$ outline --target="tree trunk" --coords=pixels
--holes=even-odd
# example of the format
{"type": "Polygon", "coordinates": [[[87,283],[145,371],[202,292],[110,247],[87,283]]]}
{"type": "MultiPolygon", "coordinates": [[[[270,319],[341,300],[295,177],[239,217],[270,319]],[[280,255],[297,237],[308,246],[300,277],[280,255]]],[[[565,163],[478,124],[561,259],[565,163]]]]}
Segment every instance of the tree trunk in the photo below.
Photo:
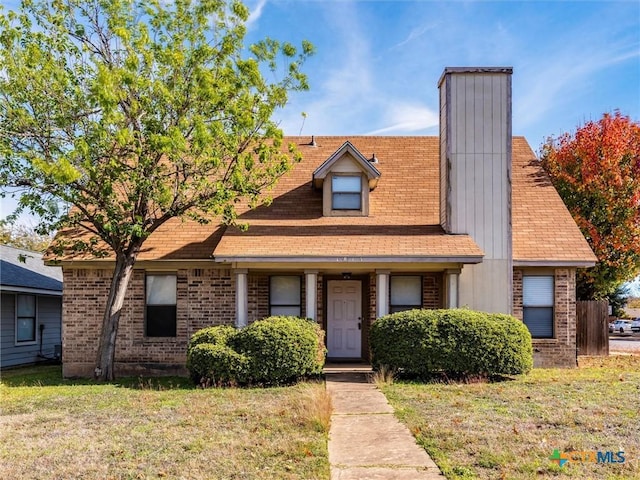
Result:
{"type": "Polygon", "coordinates": [[[102,331],[100,338],[94,375],[95,380],[110,381],[114,380],[114,365],[116,342],[119,321],[125,297],[133,271],[133,267],[136,261],[139,250],[139,248],[132,248],[123,253],[118,253],[115,267],[103,318],[102,331]]]}

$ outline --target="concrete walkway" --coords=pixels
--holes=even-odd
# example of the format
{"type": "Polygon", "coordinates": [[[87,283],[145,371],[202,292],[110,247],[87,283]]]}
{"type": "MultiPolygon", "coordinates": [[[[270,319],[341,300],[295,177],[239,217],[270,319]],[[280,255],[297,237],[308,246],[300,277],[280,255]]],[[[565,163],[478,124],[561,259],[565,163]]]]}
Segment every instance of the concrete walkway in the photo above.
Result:
{"type": "Polygon", "coordinates": [[[332,480],[356,480],[360,479],[381,480],[440,480],[444,479],[437,466],[423,449],[417,445],[409,430],[394,417],[392,408],[388,403],[385,397],[374,384],[368,382],[368,373],[326,373],[326,387],[332,398],[334,411],[332,415],[328,446],[332,480]]]}

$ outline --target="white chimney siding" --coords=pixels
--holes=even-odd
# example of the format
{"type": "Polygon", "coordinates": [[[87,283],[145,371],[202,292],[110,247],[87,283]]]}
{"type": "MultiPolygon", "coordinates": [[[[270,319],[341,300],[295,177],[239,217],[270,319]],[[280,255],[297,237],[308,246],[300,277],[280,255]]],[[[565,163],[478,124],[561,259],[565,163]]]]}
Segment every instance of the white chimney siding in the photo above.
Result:
{"type": "Polygon", "coordinates": [[[452,234],[469,234],[484,252],[483,262],[476,265],[464,265],[459,278],[459,306],[487,312],[512,313],[512,276],[511,173],[512,120],[511,99],[511,68],[446,68],[439,82],[440,97],[440,220],[445,232],[452,234]]]}

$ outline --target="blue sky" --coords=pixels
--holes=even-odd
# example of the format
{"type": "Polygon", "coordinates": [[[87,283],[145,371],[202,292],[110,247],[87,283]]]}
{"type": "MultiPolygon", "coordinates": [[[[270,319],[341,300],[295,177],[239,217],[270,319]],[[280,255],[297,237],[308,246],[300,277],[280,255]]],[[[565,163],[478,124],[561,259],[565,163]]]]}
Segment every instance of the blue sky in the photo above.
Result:
{"type": "Polygon", "coordinates": [[[446,66],[513,66],[513,133],[526,136],[535,151],[549,134],[556,136],[616,108],[635,119],[640,119],[640,2],[556,1],[552,2],[484,1],[343,1],[251,0],[246,3],[253,11],[249,27],[249,40],[268,36],[297,43],[306,38],[316,46],[317,54],[304,65],[312,87],[309,92],[293,95],[290,104],[277,115],[286,133],[298,135],[302,126],[301,112],[308,114],[301,133],[310,135],[339,134],[437,135],[438,109],[437,81],[446,66]]]}

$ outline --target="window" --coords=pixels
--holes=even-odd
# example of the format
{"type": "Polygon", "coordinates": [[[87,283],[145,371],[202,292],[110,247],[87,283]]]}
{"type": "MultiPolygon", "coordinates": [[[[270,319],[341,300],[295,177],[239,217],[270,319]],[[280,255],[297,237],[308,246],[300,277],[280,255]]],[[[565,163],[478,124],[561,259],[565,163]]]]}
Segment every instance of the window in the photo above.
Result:
{"type": "Polygon", "coordinates": [[[422,280],[420,276],[390,276],[390,313],[414,309],[422,307],[422,280]]]}
{"type": "Polygon", "coordinates": [[[296,316],[301,317],[301,280],[299,276],[270,276],[269,307],[270,315],[296,316]]]}
{"type": "Polygon", "coordinates": [[[362,180],[361,176],[333,176],[332,177],[332,210],[362,210],[362,180]]]}
{"type": "Polygon", "coordinates": [[[170,274],[155,274],[146,276],[146,330],[145,335],[148,337],[176,337],[176,302],[177,282],[176,275],[170,274]]]}
{"type": "Polygon", "coordinates": [[[552,275],[545,276],[523,276],[523,320],[529,329],[533,338],[553,338],[554,334],[554,280],[552,275]]]}
{"type": "Polygon", "coordinates": [[[36,342],[36,297],[33,295],[17,295],[16,316],[16,343],[36,342]]]}

